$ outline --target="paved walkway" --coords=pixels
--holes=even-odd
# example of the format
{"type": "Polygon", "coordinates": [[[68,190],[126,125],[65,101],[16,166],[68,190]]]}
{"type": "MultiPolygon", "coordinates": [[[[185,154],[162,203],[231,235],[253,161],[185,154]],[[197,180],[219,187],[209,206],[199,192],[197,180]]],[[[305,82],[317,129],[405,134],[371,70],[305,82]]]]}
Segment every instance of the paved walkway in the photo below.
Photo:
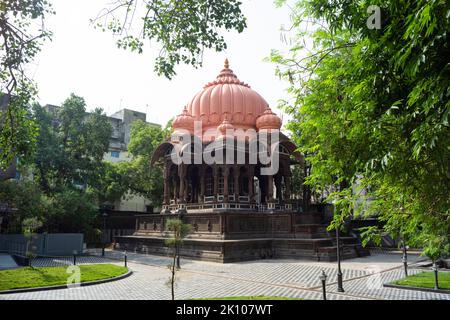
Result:
{"type": "MultiPolygon", "coordinates": [[[[180,299],[250,295],[263,295],[293,297],[308,299],[322,299],[322,294],[319,276],[323,269],[328,276],[327,284],[328,299],[439,299],[450,300],[450,295],[388,288],[384,288],[381,284],[404,277],[401,263],[401,254],[375,254],[369,257],[347,260],[342,263],[345,293],[336,293],[336,263],[290,260],[264,260],[226,264],[181,259],[182,268],[178,275],[179,282],[175,298],[180,299]]],[[[130,299],[170,299],[170,290],[165,284],[170,275],[167,266],[170,262],[169,258],[165,257],[128,253],[129,267],[135,272],[131,277],[118,281],[97,285],[77,288],[6,295],[0,295],[0,299],[115,299],[119,300],[130,299]]],[[[123,253],[109,251],[106,258],[98,257],[77,258],[78,263],[110,263],[123,264],[123,253]]],[[[70,264],[70,260],[59,259],[59,260],[44,259],[35,261],[36,265],[53,265],[70,264]]],[[[409,255],[409,261],[413,263],[423,259],[416,255],[409,255]]],[[[421,272],[421,270],[410,267],[410,274],[421,272]]]]}

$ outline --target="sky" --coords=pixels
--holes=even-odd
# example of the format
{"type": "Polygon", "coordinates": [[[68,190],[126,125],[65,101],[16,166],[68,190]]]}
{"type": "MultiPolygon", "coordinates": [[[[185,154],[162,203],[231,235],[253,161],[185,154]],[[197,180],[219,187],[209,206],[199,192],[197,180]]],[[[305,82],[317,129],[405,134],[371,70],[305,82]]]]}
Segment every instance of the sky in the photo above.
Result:
{"type": "Polygon", "coordinates": [[[278,100],[286,96],[287,83],[279,79],[275,74],[275,64],[263,61],[270,53],[271,49],[282,49],[286,46],[281,40],[280,26],[288,26],[290,10],[286,8],[276,8],[272,0],[243,0],[242,12],[247,18],[247,27],[243,33],[229,32],[224,34],[228,47],[225,52],[206,51],[204,55],[203,68],[196,69],[191,66],[179,65],[176,70],[178,75],[172,80],[157,76],[153,70],[155,59],[157,55],[157,46],[145,47],[143,55],[117,48],[114,36],[110,33],[95,29],[88,21],[94,18],[111,0],[79,0],[75,1],[59,0],[51,0],[52,5],[57,14],[46,19],[46,25],[53,33],[52,41],[45,42],[40,53],[35,59],[32,75],[38,86],[39,92],[38,101],[42,104],[60,105],[71,93],[84,97],[89,111],[101,106],[108,115],[125,108],[147,113],[147,121],[165,125],[168,120],[181,113],[183,108],[206,83],[214,80],[223,67],[225,58],[229,58],[230,66],[241,81],[248,83],[251,87],[264,97],[275,112],[286,120],[287,116],[277,109],[278,100]]]}

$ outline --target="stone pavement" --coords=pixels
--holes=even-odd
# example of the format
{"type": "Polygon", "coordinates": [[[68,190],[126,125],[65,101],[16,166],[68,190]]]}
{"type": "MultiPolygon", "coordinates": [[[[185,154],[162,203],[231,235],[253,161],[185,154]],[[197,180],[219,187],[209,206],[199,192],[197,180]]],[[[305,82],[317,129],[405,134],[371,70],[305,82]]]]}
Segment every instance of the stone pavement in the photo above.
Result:
{"type": "MultiPolygon", "coordinates": [[[[369,257],[346,260],[342,263],[345,293],[336,293],[336,263],[293,260],[267,260],[222,264],[181,259],[182,268],[178,275],[178,285],[175,298],[180,299],[250,295],[263,295],[293,297],[308,299],[322,299],[322,294],[319,276],[323,269],[328,276],[327,298],[331,300],[346,299],[433,299],[450,300],[450,295],[389,288],[384,288],[381,284],[403,277],[400,254],[391,254],[377,253],[369,257]]],[[[4,295],[0,295],[0,299],[103,299],[107,300],[142,299],[170,299],[170,290],[165,284],[170,275],[167,266],[171,260],[166,257],[128,253],[128,265],[134,272],[132,276],[122,280],[98,285],[68,289],[4,295]]],[[[106,257],[85,257],[76,259],[81,263],[109,263],[123,264],[123,252],[107,251],[106,257]]],[[[69,261],[64,259],[57,261],[49,259],[36,261],[40,265],[52,265],[69,261]]],[[[422,260],[419,256],[409,254],[410,264],[422,260]]],[[[409,273],[414,274],[422,271],[411,267],[409,273]]],[[[100,250],[90,254],[100,254],[100,250]]]]}

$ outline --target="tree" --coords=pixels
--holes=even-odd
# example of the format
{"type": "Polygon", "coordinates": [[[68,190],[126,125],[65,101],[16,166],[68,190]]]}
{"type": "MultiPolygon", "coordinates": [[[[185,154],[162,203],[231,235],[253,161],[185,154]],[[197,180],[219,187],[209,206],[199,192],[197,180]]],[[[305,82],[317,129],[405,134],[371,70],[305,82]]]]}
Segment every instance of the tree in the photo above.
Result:
{"type": "Polygon", "coordinates": [[[44,221],[44,214],[48,207],[46,202],[38,186],[31,181],[26,181],[9,180],[0,182],[0,202],[8,204],[8,207],[16,209],[15,213],[8,217],[8,233],[23,233],[23,223],[26,219],[35,218],[41,221],[44,221]]]}
{"type": "Polygon", "coordinates": [[[213,49],[219,53],[227,48],[223,37],[218,33],[218,29],[243,31],[246,26],[246,21],[240,10],[241,2],[236,0],[187,0],[169,1],[153,0],[149,1],[131,0],[117,0],[111,4],[109,8],[104,9],[93,21],[102,30],[107,30],[122,37],[117,41],[118,47],[142,53],[145,40],[156,40],[161,47],[155,62],[155,71],[159,75],[163,75],[170,79],[176,74],[175,66],[181,62],[197,67],[202,65],[202,58],[204,49],[213,49]],[[140,16],[140,19],[136,21],[135,15],[140,16]]]}
{"type": "Polygon", "coordinates": [[[33,218],[28,218],[24,220],[22,224],[23,228],[23,233],[27,241],[26,246],[26,255],[28,259],[29,268],[30,267],[32,267],[32,260],[36,255],[35,248],[33,247],[33,243],[32,243],[35,238],[35,231],[42,227],[42,222],[38,219],[35,217],[31,217],[33,218]]]}
{"type": "Polygon", "coordinates": [[[39,135],[37,141],[37,149],[34,160],[36,178],[39,182],[42,190],[48,194],[67,188],[84,188],[88,185],[97,185],[104,167],[103,157],[109,146],[109,140],[112,128],[106,116],[100,108],[91,113],[86,113],[86,109],[84,99],[73,94],[62,104],[54,116],[48,113],[44,108],[36,104],[33,109],[36,121],[39,125],[39,135]]]}
{"type": "Polygon", "coordinates": [[[171,272],[171,276],[167,283],[171,287],[171,292],[172,300],[175,300],[175,293],[174,293],[176,278],[176,271],[178,270],[176,260],[179,253],[179,249],[183,242],[183,240],[189,233],[191,229],[190,225],[186,224],[180,219],[168,219],[166,226],[167,230],[172,231],[171,238],[167,239],[165,243],[169,247],[173,249],[171,250],[172,256],[172,263],[168,267],[171,272]]]}
{"type": "Polygon", "coordinates": [[[132,158],[130,161],[122,162],[117,164],[117,177],[121,177],[121,182],[117,184],[117,188],[121,190],[127,190],[132,193],[140,195],[151,201],[154,206],[160,206],[162,202],[161,194],[163,193],[163,179],[162,168],[160,164],[150,167],[150,161],[154,151],[164,140],[167,134],[167,130],[147,124],[139,119],[133,123],[130,134],[130,142],[128,148],[132,158]]]}
{"type": "Polygon", "coordinates": [[[344,1],[307,0],[296,2],[292,16],[293,29],[296,34],[293,47],[287,55],[273,50],[271,58],[278,66],[278,74],[290,82],[289,92],[291,97],[282,104],[285,109],[295,119],[288,125],[311,167],[311,173],[306,179],[307,184],[319,190],[334,190],[327,199],[336,201],[335,225],[352,215],[376,215],[384,225],[383,231],[373,227],[366,229],[364,235],[370,239],[379,239],[379,232],[388,231],[392,236],[406,238],[410,246],[423,246],[425,254],[439,248],[439,255],[450,250],[449,169],[448,145],[450,141],[448,119],[450,108],[450,47],[448,39],[450,3],[443,1],[371,1],[369,5],[377,5],[381,12],[381,29],[367,28],[371,13],[368,3],[360,1],[344,1]],[[312,47],[307,49],[304,38],[310,36],[312,47]]]}
{"type": "Polygon", "coordinates": [[[97,199],[93,194],[71,188],[65,188],[53,194],[49,197],[47,197],[48,207],[44,214],[45,228],[46,231],[52,233],[91,233],[98,217],[98,210],[97,199]]]}
{"type": "Polygon", "coordinates": [[[41,42],[51,37],[51,33],[44,27],[44,18],[48,15],[54,14],[47,0],[2,0],[0,4],[0,99],[6,99],[6,111],[0,111],[0,125],[2,129],[0,133],[0,169],[8,166],[16,155],[24,161],[33,154],[35,139],[37,134],[36,127],[28,113],[28,107],[37,91],[35,85],[26,73],[26,65],[33,60],[40,49],[41,42]],[[36,29],[35,22],[41,23],[36,29]]]}

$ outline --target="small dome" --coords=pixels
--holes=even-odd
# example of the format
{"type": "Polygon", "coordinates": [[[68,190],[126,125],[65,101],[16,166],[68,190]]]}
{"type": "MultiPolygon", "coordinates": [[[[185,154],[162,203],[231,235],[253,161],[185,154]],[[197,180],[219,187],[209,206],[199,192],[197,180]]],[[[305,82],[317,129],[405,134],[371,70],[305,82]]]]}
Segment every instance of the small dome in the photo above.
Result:
{"type": "Polygon", "coordinates": [[[233,130],[234,128],[234,126],[229,122],[227,118],[226,117],[218,127],[219,132],[220,130],[221,135],[225,136],[227,132],[227,130],[233,130]]]}
{"type": "Polygon", "coordinates": [[[172,126],[174,130],[181,129],[190,130],[188,131],[193,132],[194,128],[194,119],[187,109],[186,107],[185,107],[182,113],[175,118],[172,124],[172,126]]]}
{"type": "Polygon", "coordinates": [[[280,118],[268,107],[267,107],[263,114],[257,118],[256,122],[256,126],[258,130],[275,129],[279,130],[281,128],[282,122],[280,118]]]}

